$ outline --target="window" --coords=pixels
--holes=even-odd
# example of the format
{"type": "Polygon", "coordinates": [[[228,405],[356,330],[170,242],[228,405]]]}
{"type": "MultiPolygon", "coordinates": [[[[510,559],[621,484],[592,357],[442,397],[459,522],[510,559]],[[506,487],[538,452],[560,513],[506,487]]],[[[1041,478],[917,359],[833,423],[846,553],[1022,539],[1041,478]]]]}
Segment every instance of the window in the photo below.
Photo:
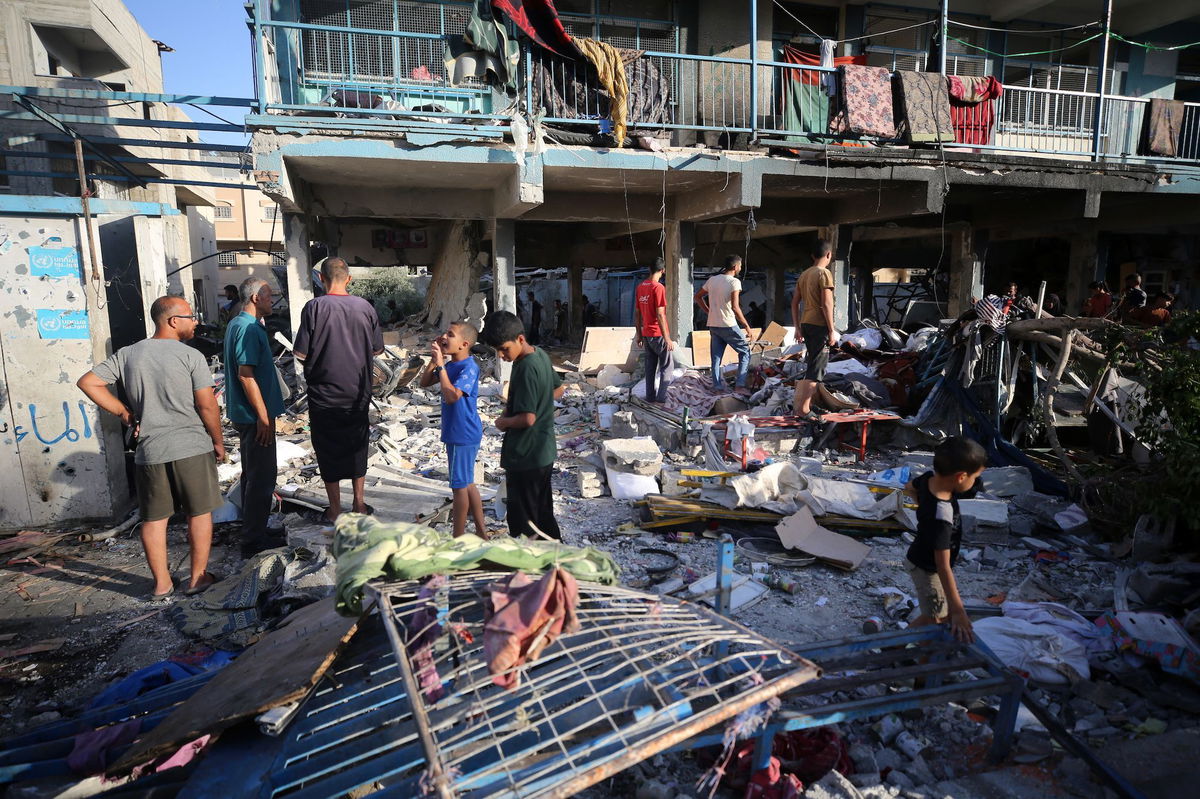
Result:
{"type": "Polygon", "coordinates": [[[45,25],[31,25],[31,40],[35,72],[40,75],[63,77],[100,78],[129,68],[100,35],[88,28],[45,25]]]}
{"type": "Polygon", "coordinates": [[[233,219],[233,214],[231,205],[218,203],[214,208],[214,219],[233,219]]]}
{"type": "Polygon", "coordinates": [[[218,266],[229,267],[233,267],[237,265],[237,251],[224,251],[218,253],[217,258],[218,266]]]}
{"type": "Polygon", "coordinates": [[[278,217],[278,206],[271,205],[273,206],[264,206],[262,209],[262,217],[263,221],[275,221],[278,217]]]}
{"type": "Polygon", "coordinates": [[[271,253],[272,261],[272,266],[287,266],[287,256],[286,252],[280,251],[274,251],[271,253]]]}
{"type": "Polygon", "coordinates": [[[8,169],[8,168],[5,156],[0,155],[0,190],[6,190],[9,185],[9,176],[2,173],[8,169]]]}

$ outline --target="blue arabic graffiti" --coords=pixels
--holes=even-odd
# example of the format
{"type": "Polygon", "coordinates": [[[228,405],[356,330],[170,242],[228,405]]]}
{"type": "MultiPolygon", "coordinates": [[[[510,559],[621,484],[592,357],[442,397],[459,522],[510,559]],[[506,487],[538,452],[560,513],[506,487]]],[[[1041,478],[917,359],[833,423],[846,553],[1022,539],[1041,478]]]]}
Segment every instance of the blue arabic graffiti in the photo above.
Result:
{"type": "Polygon", "coordinates": [[[62,433],[52,438],[48,438],[43,435],[37,419],[37,405],[30,403],[28,408],[31,430],[26,430],[24,426],[18,425],[14,427],[15,440],[18,444],[32,432],[36,439],[43,445],[50,446],[64,440],[73,443],[78,441],[82,438],[92,438],[92,431],[83,400],[78,402],[78,409],[83,428],[82,433],[72,425],[71,416],[71,409],[69,401],[63,401],[62,405],[63,425],[64,429],[62,433]]]}

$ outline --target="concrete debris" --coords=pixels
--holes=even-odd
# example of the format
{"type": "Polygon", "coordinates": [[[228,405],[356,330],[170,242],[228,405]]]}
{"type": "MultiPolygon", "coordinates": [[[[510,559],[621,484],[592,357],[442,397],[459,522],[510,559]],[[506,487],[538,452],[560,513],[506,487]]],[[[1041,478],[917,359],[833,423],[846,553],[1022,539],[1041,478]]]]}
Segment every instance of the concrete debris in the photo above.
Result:
{"type": "Polygon", "coordinates": [[[631,474],[655,476],[662,470],[663,456],[656,443],[650,437],[641,438],[611,439],[604,442],[602,448],[606,470],[631,474]]]}

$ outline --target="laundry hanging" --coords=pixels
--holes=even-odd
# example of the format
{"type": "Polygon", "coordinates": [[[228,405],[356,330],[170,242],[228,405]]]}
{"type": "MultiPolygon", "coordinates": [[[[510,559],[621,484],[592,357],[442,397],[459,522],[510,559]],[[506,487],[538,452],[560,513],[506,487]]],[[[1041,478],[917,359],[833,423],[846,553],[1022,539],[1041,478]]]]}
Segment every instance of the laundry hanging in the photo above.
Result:
{"type": "Polygon", "coordinates": [[[905,140],[912,143],[933,142],[950,142],[956,139],[951,119],[949,97],[944,77],[938,73],[897,71],[895,85],[895,104],[898,131],[905,140]]]}
{"type": "Polygon", "coordinates": [[[1179,143],[1186,106],[1184,102],[1159,98],[1151,98],[1143,133],[1142,154],[1169,157],[1178,156],[1179,143]]]}
{"type": "MultiPolygon", "coordinates": [[[[806,134],[825,134],[829,131],[830,95],[836,93],[837,75],[806,69],[784,69],[785,78],[779,92],[780,114],[782,129],[791,132],[799,132],[806,135],[788,136],[794,141],[809,141],[815,138],[806,134]],[[831,84],[836,91],[829,92],[831,84]]],[[[789,45],[783,45],[781,55],[782,61],[799,66],[824,66],[824,47],[821,56],[805,52],[789,45]]],[[[866,55],[833,58],[830,49],[831,66],[838,67],[847,64],[865,65],[866,55]]]]}
{"type": "Polygon", "coordinates": [[[583,55],[595,68],[600,85],[608,93],[610,100],[609,107],[610,115],[613,125],[613,134],[617,147],[623,146],[627,129],[627,122],[629,87],[621,52],[616,48],[608,43],[586,38],[574,39],[576,45],[583,55]]]}
{"type": "Polygon", "coordinates": [[[991,144],[995,114],[995,101],[1003,95],[1003,86],[995,76],[975,77],[947,76],[951,118],[954,129],[954,142],[963,144],[986,145],[991,144]]]}
{"type": "Polygon", "coordinates": [[[831,132],[843,135],[877,137],[883,139],[895,139],[896,133],[893,111],[892,89],[890,72],[886,68],[846,64],[839,67],[841,81],[841,91],[838,96],[838,111],[831,123],[831,132]]]}
{"type": "Polygon", "coordinates": [[[544,48],[567,58],[577,59],[583,57],[572,38],[566,31],[558,15],[553,0],[492,0],[492,7],[502,13],[537,44],[544,48]]]}

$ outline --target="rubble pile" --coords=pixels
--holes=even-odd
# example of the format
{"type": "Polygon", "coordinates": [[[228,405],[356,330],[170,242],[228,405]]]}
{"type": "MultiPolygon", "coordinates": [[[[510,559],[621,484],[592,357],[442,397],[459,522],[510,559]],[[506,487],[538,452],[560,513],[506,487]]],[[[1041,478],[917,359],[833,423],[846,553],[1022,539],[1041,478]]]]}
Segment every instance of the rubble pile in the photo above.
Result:
{"type": "MultiPolygon", "coordinates": [[[[921,611],[905,560],[916,531],[915,505],[902,489],[933,466],[933,446],[945,436],[971,434],[987,447],[990,462],[973,497],[961,499],[963,539],[954,575],[982,652],[1022,681],[1012,749],[1001,766],[987,762],[1004,697],[970,694],[969,683],[989,674],[981,665],[940,677],[946,698],[776,737],[772,775],[750,771],[749,755],[733,753],[718,795],[742,795],[750,784],[781,792],[790,779],[808,796],[867,797],[985,796],[988,784],[1024,781],[1032,796],[1051,783],[1055,795],[1098,796],[1115,785],[1100,762],[1109,753],[1200,732],[1200,566],[1175,559],[1169,531],[1148,518],[1119,536],[1096,517],[1049,450],[1020,449],[1001,435],[1008,419],[1037,409],[1019,396],[1026,373],[1045,377],[1032,344],[1021,357],[995,357],[1005,325],[969,317],[907,335],[869,324],[845,338],[816,402],[830,414],[822,423],[805,423],[790,414],[803,351],[785,328],[763,330],[755,349],[749,392],[713,390],[712,380],[679,352],[665,404],[647,402],[640,364],[619,342],[611,357],[586,343],[582,352],[548,350],[566,387],[554,415],[559,449],[551,484],[564,543],[607,553],[623,587],[725,610],[735,622],[787,647],[862,639],[863,672],[882,654],[864,637],[911,631],[921,611]],[[730,545],[733,553],[727,598],[721,588],[730,545]]],[[[451,490],[440,426],[440,395],[417,386],[435,330],[408,326],[392,332],[378,362],[366,496],[378,520],[448,530],[451,490]]],[[[232,611],[239,628],[193,638],[208,645],[247,646],[296,608],[332,595],[337,577],[330,529],[320,520],[327,502],[308,440],[304,388],[285,355],[280,360],[294,387],[293,404],[279,422],[279,515],[288,545],[259,563],[236,563],[229,577],[259,576],[253,601],[232,611]]],[[[581,796],[698,797],[719,756],[703,748],[656,755],[581,796]]],[[[506,389],[490,352],[480,346],[483,441],[476,471],[493,534],[504,534],[505,498],[495,419],[503,413],[506,389]]],[[[925,678],[881,675],[880,680],[849,689],[789,696],[762,712],[783,717],[919,691],[925,678]]],[[[237,458],[219,470],[229,501],[219,520],[236,521],[237,458]]],[[[193,602],[163,616],[194,632],[211,626],[193,602]]],[[[1084,416],[1064,401],[1053,419],[1066,431],[1084,416]]],[[[35,656],[25,640],[6,641],[5,659],[35,656]]],[[[927,663],[916,645],[905,669],[927,663]]]]}

